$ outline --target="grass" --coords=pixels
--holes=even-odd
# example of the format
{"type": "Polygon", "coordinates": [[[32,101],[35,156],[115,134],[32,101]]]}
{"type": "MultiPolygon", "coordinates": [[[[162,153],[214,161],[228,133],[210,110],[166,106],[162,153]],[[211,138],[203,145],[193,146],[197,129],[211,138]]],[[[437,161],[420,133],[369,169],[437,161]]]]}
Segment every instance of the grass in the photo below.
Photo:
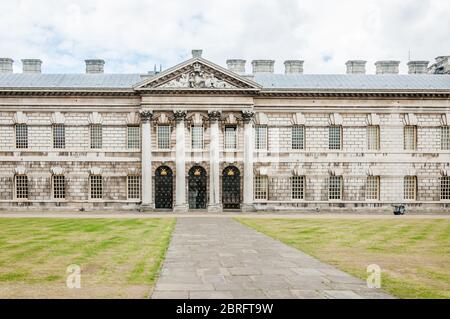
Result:
{"type": "Polygon", "coordinates": [[[239,218],[240,222],[326,262],[365,280],[367,276],[366,267],[371,264],[378,264],[382,269],[382,289],[400,298],[450,298],[450,219],[406,219],[401,217],[397,219],[255,219],[239,218]]]}
{"type": "Polygon", "coordinates": [[[165,254],[176,219],[98,219],[0,218],[0,298],[136,298],[145,298],[150,294],[165,254]],[[81,289],[70,289],[66,287],[67,267],[72,264],[81,266],[81,289]]]}

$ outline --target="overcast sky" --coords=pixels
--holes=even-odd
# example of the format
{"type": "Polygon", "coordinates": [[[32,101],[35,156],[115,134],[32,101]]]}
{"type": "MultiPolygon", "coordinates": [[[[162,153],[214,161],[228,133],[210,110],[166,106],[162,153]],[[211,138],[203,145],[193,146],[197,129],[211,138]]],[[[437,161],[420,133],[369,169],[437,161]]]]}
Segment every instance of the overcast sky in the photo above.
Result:
{"type": "Polygon", "coordinates": [[[345,61],[352,59],[363,59],[368,61],[368,73],[374,73],[374,61],[385,59],[402,60],[401,73],[405,73],[409,50],[413,59],[434,61],[437,55],[450,55],[450,0],[444,0],[243,0],[161,0],[1,0],[0,5],[0,57],[12,57],[15,61],[15,72],[21,72],[21,58],[39,58],[43,60],[43,73],[84,72],[84,58],[102,58],[106,60],[105,71],[109,73],[142,72],[153,70],[153,64],[162,64],[163,68],[168,68],[190,57],[192,48],[204,49],[203,57],[223,66],[228,58],[242,58],[247,60],[247,72],[251,71],[250,61],[254,59],[275,59],[276,72],[283,72],[283,61],[287,59],[305,59],[305,73],[345,73],[345,61]]]}

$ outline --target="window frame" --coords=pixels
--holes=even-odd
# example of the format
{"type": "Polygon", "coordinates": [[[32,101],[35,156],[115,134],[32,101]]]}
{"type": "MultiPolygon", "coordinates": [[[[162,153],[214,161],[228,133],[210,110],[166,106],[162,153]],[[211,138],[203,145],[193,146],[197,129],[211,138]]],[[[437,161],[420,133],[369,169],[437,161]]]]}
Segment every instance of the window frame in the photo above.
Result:
{"type": "Polygon", "coordinates": [[[30,190],[29,178],[28,177],[26,174],[17,174],[15,175],[14,176],[14,199],[24,201],[29,200],[30,190]],[[23,177],[26,182],[26,189],[19,192],[18,189],[18,181],[19,177],[21,180],[23,177]],[[22,194],[22,193],[26,193],[26,196],[24,197],[18,197],[19,193],[22,194]]]}
{"type": "Polygon", "coordinates": [[[141,145],[141,130],[139,125],[127,125],[127,149],[140,149],[141,145]],[[132,130],[136,130],[138,132],[131,133],[130,131],[132,130]]]}
{"type": "Polygon", "coordinates": [[[14,125],[15,143],[15,148],[20,150],[21,149],[28,149],[29,147],[28,125],[24,123],[18,123],[14,125]],[[20,128],[24,128],[24,132],[25,132],[24,136],[20,136],[23,134],[18,134],[18,129],[20,128]],[[21,146],[21,143],[23,143],[24,146],[21,146]],[[24,140],[19,140],[20,138],[24,140]]]}
{"type": "Polygon", "coordinates": [[[306,133],[306,129],[305,125],[293,125],[291,128],[291,149],[294,150],[305,150],[306,138],[305,140],[306,133]],[[294,137],[300,135],[298,134],[294,134],[294,130],[297,129],[301,129],[301,138],[298,140],[301,141],[301,147],[296,147],[297,145],[295,144],[300,144],[300,143],[294,143],[294,137]]]}
{"type": "Polygon", "coordinates": [[[205,145],[204,141],[205,129],[203,125],[191,125],[191,150],[195,151],[199,151],[204,150],[205,145]],[[198,136],[194,131],[197,131],[198,129],[198,132],[201,132],[201,142],[200,140],[196,140],[194,139],[199,137],[198,136]],[[200,143],[201,145],[201,147],[197,147],[200,143]]]}
{"type": "Polygon", "coordinates": [[[229,151],[233,151],[238,149],[238,129],[237,125],[225,125],[224,128],[224,150],[229,151]],[[227,134],[227,128],[234,128],[234,132],[233,137],[234,140],[232,144],[235,146],[233,147],[228,147],[229,145],[227,137],[229,137],[229,134],[227,134]]]}
{"type": "Polygon", "coordinates": [[[380,126],[378,125],[368,125],[366,129],[367,141],[367,149],[369,150],[376,151],[380,150],[381,147],[380,142],[380,126]],[[373,137],[373,136],[370,132],[371,128],[375,130],[376,137],[375,135],[375,147],[373,147],[373,143],[371,143],[371,137],[373,137]]]}
{"type": "Polygon", "coordinates": [[[444,125],[446,126],[441,126],[441,130],[440,128],[441,134],[440,133],[441,138],[441,150],[450,150],[450,126],[448,125],[444,125]]]}
{"type": "Polygon", "coordinates": [[[66,180],[64,175],[60,174],[53,174],[52,177],[52,198],[55,200],[65,200],[66,198],[67,193],[66,184],[66,180]],[[55,186],[56,188],[55,179],[56,178],[61,178],[62,176],[63,181],[62,185],[63,185],[62,193],[60,190],[58,192],[63,194],[63,197],[58,197],[57,198],[55,190],[56,192],[55,186]]]}
{"type": "Polygon", "coordinates": [[[160,150],[170,150],[171,148],[171,134],[172,132],[171,125],[167,124],[158,124],[156,127],[156,135],[157,149],[160,150]],[[162,128],[167,128],[167,140],[164,140],[160,137],[162,137],[162,134],[161,129],[164,129],[162,128]],[[161,142],[167,142],[167,147],[162,147],[160,146],[164,143],[161,142]]]}
{"type": "Polygon", "coordinates": [[[418,181],[417,176],[413,176],[409,175],[408,176],[404,176],[403,183],[403,199],[406,201],[417,201],[418,195],[418,181]],[[409,194],[410,195],[411,194],[410,190],[411,190],[409,185],[406,185],[411,183],[412,180],[414,183],[413,187],[414,185],[413,192],[414,190],[413,196],[415,198],[410,198],[409,194]]]}
{"type": "Polygon", "coordinates": [[[306,186],[306,177],[302,175],[295,175],[290,177],[290,181],[291,199],[296,201],[300,201],[305,200],[306,186]],[[301,187],[301,190],[296,189],[296,188],[301,187]],[[300,194],[300,196],[295,196],[295,194],[300,194]],[[299,179],[302,181],[297,181],[295,180],[299,179]],[[300,183],[302,185],[300,186],[299,185],[300,183]]]}
{"type": "Polygon", "coordinates": [[[53,149],[65,149],[66,147],[65,124],[59,123],[54,123],[56,124],[52,124],[52,129],[53,145],[53,149]],[[59,129],[63,130],[60,132],[58,132],[58,128],[59,129]]]}
{"type": "Polygon", "coordinates": [[[140,175],[127,175],[127,200],[140,200],[142,195],[142,179],[140,175]],[[130,191],[133,186],[134,187],[135,187],[133,190],[134,193],[132,194],[137,194],[137,197],[131,197],[130,191]],[[135,180],[134,185],[131,185],[132,187],[130,187],[130,182],[133,179],[137,180],[137,184],[135,180]]]}
{"type": "Polygon", "coordinates": [[[417,149],[418,140],[417,135],[417,125],[405,125],[403,128],[403,138],[404,150],[407,151],[416,151],[417,149]],[[413,138],[412,142],[413,142],[412,148],[408,148],[407,145],[407,135],[408,129],[412,129],[413,138]]]}
{"type": "Polygon", "coordinates": [[[366,201],[379,201],[380,199],[380,176],[367,176],[366,181],[365,197],[366,201]],[[373,182],[375,182],[376,188],[375,190],[369,189],[370,185],[373,182]],[[375,199],[374,196],[367,196],[370,194],[376,194],[375,199]]]}
{"type": "Polygon", "coordinates": [[[262,151],[266,151],[269,149],[268,134],[268,126],[266,125],[255,125],[255,146],[254,144],[255,150],[262,151]],[[259,130],[264,130],[264,134],[263,135],[259,133],[259,130]],[[263,146],[261,142],[265,142],[263,146]],[[259,140],[261,139],[262,136],[263,138],[263,140],[259,140]]]}
{"type": "Polygon", "coordinates": [[[269,197],[269,180],[268,176],[264,175],[258,175],[254,177],[254,185],[253,195],[254,201],[258,202],[259,201],[268,201],[269,197]],[[262,182],[260,181],[264,181],[265,187],[263,188],[259,186],[257,188],[257,184],[262,182]],[[261,194],[265,195],[263,198],[261,194]]]}
{"type": "Polygon", "coordinates": [[[440,200],[443,201],[450,201],[450,176],[441,176],[440,179],[440,200]],[[445,188],[443,187],[444,185],[445,187],[445,188]]]}
{"type": "MultiPolygon", "coordinates": [[[[89,199],[92,200],[103,200],[104,192],[104,185],[103,176],[99,174],[92,174],[90,175],[89,176],[89,199]],[[100,185],[101,189],[101,193],[100,197],[93,197],[93,178],[99,178],[101,183],[100,185]]],[[[97,190],[96,193],[98,193],[97,190]]]]}
{"type": "Polygon", "coordinates": [[[342,125],[329,125],[328,128],[328,149],[332,151],[339,151],[343,150],[343,129],[342,125]],[[332,140],[333,142],[336,141],[332,139],[333,137],[333,132],[331,132],[335,129],[339,129],[336,131],[339,132],[339,148],[334,148],[335,144],[333,143],[332,145],[332,140]]]}
{"type": "Polygon", "coordinates": [[[331,201],[342,201],[343,199],[343,176],[339,176],[331,175],[328,179],[328,200],[331,201]],[[337,194],[333,189],[333,193],[332,192],[332,179],[334,180],[338,180],[339,182],[339,198],[334,198],[338,196],[334,195],[332,199],[332,194],[336,194],[337,194]]]}

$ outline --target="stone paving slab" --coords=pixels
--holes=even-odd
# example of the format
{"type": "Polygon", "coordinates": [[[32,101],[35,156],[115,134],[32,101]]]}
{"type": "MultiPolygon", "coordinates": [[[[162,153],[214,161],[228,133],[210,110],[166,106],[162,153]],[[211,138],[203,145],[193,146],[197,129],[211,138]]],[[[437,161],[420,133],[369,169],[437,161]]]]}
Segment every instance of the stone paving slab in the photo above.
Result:
{"type": "Polygon", "coordinates": [[[394,298],[381,290],[368,288],[365,282],[318,260],[304,253],[245,226],[230,218],[195,218],[178,219],[162,270],[152,295],[153,299],[167,298],[198,299],[225,299],[234,298],[243,299],[254,298],[295,299],[338,298],[352,299],[371,298],[394,298]]]}

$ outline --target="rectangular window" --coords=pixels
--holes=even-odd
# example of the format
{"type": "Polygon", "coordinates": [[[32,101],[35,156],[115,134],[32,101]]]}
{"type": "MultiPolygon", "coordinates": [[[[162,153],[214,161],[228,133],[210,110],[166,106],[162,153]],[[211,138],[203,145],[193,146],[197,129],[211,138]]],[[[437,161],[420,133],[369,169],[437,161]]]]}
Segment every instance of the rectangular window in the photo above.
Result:
{"type": "Polygon", "coordinates": [[[58,149],[64,149],[65,147],[65,128],[64,124],[54,124],[52,125],[53,137],[53,148],[58,149]]]}
{"type": "Polygon", "coordinates": [[[440,178],[441,186],[440,191],[441,195],[440,196],[441,200],[450,200],[450,176],[444,176],[440,178]]]}
{"type": "Polygon", "coordinates": [[[305,176],[294,176],[292,177],[291,178],[291,193],[292,199],[294,199],[299,200],[304,199],[305,187],[305,176]]]}
{"type": "Polygon", "coordinates": [[[329,129],[329,149],[332,150],[341,150],[342,148],[342,127],[340,126],[330,126],[329,129]]]}
{"type": "Polygon", "coordinates": [[[450,150],[450,126],[442,126],[441,129],[441,150],[450,150]]]}
{"type": "Polygon", "coordinates": [[[404,126],[404,150],[416,150],[417,144],[417,127],[415,126],[404,126]]]}
{"type": "Polygon", "coordinates": [[[229,150],[233,150],[237,148],[237,127],[235,126],[225,126],[225,130],[224,135],[225,139],[224,144],[224,148],[229,150]]]}
{"type": "Polygon", "coordinates": [[[141,177],[139,176],[128,176],[127,178],[128,192],[128,199],[140,199],[141,191],[141,177]]]}
{"type": "Polygon", "coordinates": [[[329,179],[329,200],[340,200],[342,197],[342,188],[343,184],[342,180],[342,176],[330,176],[329,179]]]}
{"type": "Polygon", "coordinates": [[[62,175],[54,175],[52,176],[53,182],[53,195],[54,199],[64,199],[65,197],[65,177],[62,175]]]}
{"type": "Polygon", "coordinates": [[[24,149],[28,148],[28,132],[27,125],[25,124],[16,124],[15,127],[16,144],[16,148],[20,149],[24,149]]]}
{"type": "Polygon", "coordinates": [[[380,180],[379,176],[369,176],[367,177],[366,186],[366,200],[379,200],[380,186],[380,180]]]}
{"type": "Polygon", "coordinates": [[[157,133],[158,149],[170,149],[170,139],[171,129],[170,125],[158,125],[157,128],[157,133]]]}
{"type": "Polygon", "coordinates": [[[28,199],[28,177],[25,175],[16,175],[15,178],[16,194],[16,198],[19,199],[28,199]]]}
{"type": "Polygon", "coordinates": [[[90,125],[90,148],[93,149],[101,149],[102,147],[102,125],[100,124],[94,124],[90,125]]]}
{"type": "Polygon", "coordinates": [[[379,126],[373,125],[371,126],[367,126],[367,144],[368,150],[379,150],[380,148],[380,130],[379,126]]]}
{"type": "Polygon", "coordinates": [[[195,125],[191,127],[192,147],[192,149],[199,149],[197,150],[203,149],[203,126],[195,126],[195,125]]]}
{"type": "Polygon", "coordinates": [[[415,176],[405,176],[404,179],[404,199],[407,200],[416,200],[417,192],[417,177],[415,176]]]}
{"type": "Polygon", "coordinates": [[[303,150],[304,148],[305,131],[305,127],[303,126],[293,126],[292,129],[292,149],[295,150],[303,150]]]}
{"type": "Polygon", "coordinates": [[[127,126],[127,148],[130,149],[139,149],[140,147],[140,127],[138,126],[127,126]]]}
{"type": "Polygon", "coordinates": [[[257,200],[267,200],[268,198],[268,177],[266,176],[255,176],[254,179],[254,199],[257,200]]]}
{"type": "Polygon", "coordinates": [[[102,199],[103,197],[103,180],[101,175],[91,175],[90,178],[90,198],[93,199],[102,199]]]}
{"type": "Polygon", "coordinates": [[[267,137],[268,130],[267,126],[260,126],[260,125],[255,127],[255,146],[257,150],[267,150],[268,144],[267,146],[268,135],[267,137]]]}

